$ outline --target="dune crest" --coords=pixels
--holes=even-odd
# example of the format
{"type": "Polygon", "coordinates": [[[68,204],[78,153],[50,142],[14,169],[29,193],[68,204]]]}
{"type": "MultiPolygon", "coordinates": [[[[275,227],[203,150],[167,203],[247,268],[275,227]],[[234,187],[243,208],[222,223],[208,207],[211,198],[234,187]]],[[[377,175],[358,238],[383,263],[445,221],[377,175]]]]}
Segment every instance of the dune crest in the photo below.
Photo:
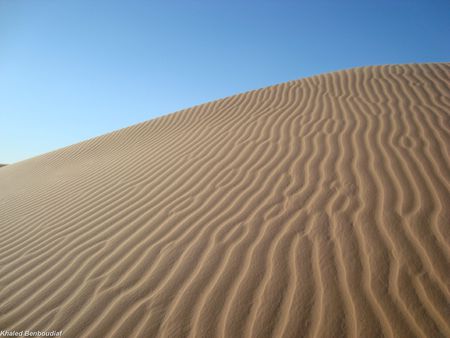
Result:
{"type": "Polygon", "coordinates": [[[364,67],[306,78],[210,102],[1,168],[0,177],[0,330],[61,330],[66,337],[450,337],[450,63],[364,67]]]}

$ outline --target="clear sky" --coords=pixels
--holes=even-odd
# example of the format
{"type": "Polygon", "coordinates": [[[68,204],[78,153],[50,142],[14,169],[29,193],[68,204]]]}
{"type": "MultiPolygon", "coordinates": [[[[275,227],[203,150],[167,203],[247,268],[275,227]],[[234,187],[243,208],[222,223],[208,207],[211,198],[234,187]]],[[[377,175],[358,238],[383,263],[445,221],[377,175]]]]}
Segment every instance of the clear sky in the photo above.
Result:
{"type": "Polygon", "coordinates": [[[117,0],[0,0],[0,163],[11,163],[165,114],[212,100],[286,81],[330,71],[365,65],[425,62],[450,62],[450,0],[396,0],[358,1],[316,0],[312,1],[254,0],[164,0],[159,1],[117,0]]]}

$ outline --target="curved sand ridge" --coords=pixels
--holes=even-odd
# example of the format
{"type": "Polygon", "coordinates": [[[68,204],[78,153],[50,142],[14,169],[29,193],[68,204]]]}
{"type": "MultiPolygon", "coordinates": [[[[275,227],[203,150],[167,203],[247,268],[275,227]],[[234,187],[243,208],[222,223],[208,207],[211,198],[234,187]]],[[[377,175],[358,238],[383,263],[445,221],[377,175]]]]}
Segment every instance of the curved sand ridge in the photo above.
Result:
{"type": "Polygon", "coordinates": [[[200,105],[2,168],[0,172],[0,329],[55,331],[63,330],[65,337],[385,337],[450,337],[450,64],[423,64],[356,68],[290,82],[200,105]]]}

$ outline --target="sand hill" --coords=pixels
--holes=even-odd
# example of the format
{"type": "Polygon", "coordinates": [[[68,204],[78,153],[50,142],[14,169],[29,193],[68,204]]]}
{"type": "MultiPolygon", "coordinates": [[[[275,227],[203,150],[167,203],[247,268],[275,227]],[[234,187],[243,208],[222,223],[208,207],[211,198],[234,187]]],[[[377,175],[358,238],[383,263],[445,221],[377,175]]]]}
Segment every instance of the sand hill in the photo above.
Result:
{"type": "Polygon", "coordinates": [[[0,174],[0,330],[63,330],[64,337],[433,337],[450,337],[450,64],[424,64],[357,68],[293,81],[211,102],[143,123],[2,168],[0,174]]]}

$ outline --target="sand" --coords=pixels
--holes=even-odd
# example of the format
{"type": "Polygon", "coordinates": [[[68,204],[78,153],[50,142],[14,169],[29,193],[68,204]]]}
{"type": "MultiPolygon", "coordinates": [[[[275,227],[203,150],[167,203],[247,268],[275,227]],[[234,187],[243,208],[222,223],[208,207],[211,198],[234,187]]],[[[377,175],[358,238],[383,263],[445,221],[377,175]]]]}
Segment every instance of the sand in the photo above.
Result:
{"type": "Polygon", "coordinates": [[[62,330],[65,337],[450,337],[450,63],[367,67],[352,69],[293,81],[200,105],[1,168],[0,173],[0,330],[62,330]]]}

